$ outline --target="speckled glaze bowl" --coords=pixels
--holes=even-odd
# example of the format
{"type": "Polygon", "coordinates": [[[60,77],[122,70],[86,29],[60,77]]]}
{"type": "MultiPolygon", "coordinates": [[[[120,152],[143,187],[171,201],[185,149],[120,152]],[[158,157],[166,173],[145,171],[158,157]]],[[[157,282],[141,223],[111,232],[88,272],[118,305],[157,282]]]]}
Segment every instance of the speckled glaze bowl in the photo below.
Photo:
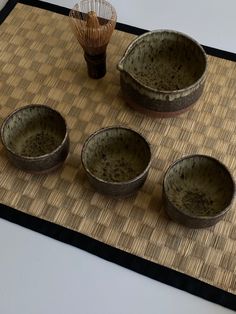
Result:
{"type": "Polygon", "coordinates": [[[69,139],[66,122],[59,112],[45,105],[35,105],[37,104],[23,107],[15,111],[8,116],[3,123],[1,129],[1,136],[2,142],[6,149],[9,159],[17,168],[34,173],[41,173],[50,171],[55,169],[61,165],[67,157],[69,149],[69,139]]]}
{"type": "Polygon", "coordinates": [[[128,47],[124,55],[118,64],[118,69],[120,72],[120,77],[121,89],[126,103],[135,109],[143,113],[156,117],[169,117],[183,112],[190,108],[197,100],[203,92],[206,74],[207,62],[206,54],[200,44],[190,37],[182,33],[171,30],[155,30],[144,34],[136,38],[128,47]]]}
{"type": "Polygon", "coordinates": [[[83,166],[87,174],[89,181],[98,192],[116,197],[122,197],[131,195],[137,191],[145,182],[150,167],[151,155],[150,147],[149,145],[142,135],[131,129],[118,126],[113,127],[108,127],[97,131],[88,138],[83,145],[81,157],[83,166]]]}
{"type": "Polygon", "coordinates": [[[167,213],[173,220],[192,228],[200,228],[212,226],[218,222],[226,213],[229,209],[233,199],[235,191],[235,186],[233,178],[227,168],[220,162],[218,160],[206,155],[190,155],[174,162],[168,169],[165,174],[163,182],[163,193],[164,207],[167,213]]]}

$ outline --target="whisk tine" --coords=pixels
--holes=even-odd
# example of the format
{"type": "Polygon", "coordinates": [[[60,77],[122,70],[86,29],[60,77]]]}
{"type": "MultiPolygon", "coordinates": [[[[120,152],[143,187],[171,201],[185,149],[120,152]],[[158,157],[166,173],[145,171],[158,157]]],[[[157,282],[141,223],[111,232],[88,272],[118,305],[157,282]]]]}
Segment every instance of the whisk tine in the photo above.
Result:
{"type": "MultiPolygon", "coordinates": [[[[97,55],[96,64],[100,58],[104,62],[106,55],[106,48],[116,24],[117,17],[116,12],[114,8],[110,3],[105,0],[82,0],[72,8],[69,14],[71,21],[71,26],[76,37],[79,42],[83,48],[85,53],[85,58],[88,65],[92,59],[94,64],[94,59],[97,55]]],[[[88,73],[96,78],[97,78],[97,74],[88,73]]],[[[100,72],[104,72],[104,68],[103,70],[100,72]]],[[[101,77],[101,74],[98,75],[101,77]]]]}
{"type": "MultiPolygon", "coordinates": [[[[95,46],[93,42],[94,40],[93,36],[95,36],[97,41],[97,37],[99,36],[101,37],[100,42],[104,43],[106,42],[108,43],[116,23],[116,16],[115,9],[107,2],[103,0],[83,0],[78,4],[71,10],[70,16],[74,19],[77,26],[77,32],[80,28],[84,29],[85,27],[84,21],[88,21],[87,20],[88,15],[91,11],[97,13],[89,20],[91,20],[87,27],[92,27],[93,21],[94,19],[94,28],[94,32],[89,32],[90,36],[90,46],[93,47],[95,46]],[[99,21],[97,24],[95,21],[99,21]],[[97,31],[97,36],[96,34],[97,31]]],[[[77,36],[84,34],[79,31],[77,36]]],[[[87,34],[86,41],[87,41],[89,36],[87,34]]],[[[80,38],[80,41],[83,42],[83,38],[80,38]]]]}

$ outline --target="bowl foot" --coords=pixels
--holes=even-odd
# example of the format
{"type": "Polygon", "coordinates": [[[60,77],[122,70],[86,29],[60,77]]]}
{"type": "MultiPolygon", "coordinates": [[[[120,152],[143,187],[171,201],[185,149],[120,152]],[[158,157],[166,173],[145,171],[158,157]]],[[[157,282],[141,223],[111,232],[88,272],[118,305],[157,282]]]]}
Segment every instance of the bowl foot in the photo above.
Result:
{"type": "Polygon", "coordinates": [[[161,112],[145,108],[144,107],[139,105],[131,100],[126,98],[125,101],[128,106],[133,109],[137,111],[150,117],[157,118],[169,118],[177,116],[184,113],[189,110],[194,106],[196,102],[193,103],[187,107],[183,109],[171,112],[161,112]]]}

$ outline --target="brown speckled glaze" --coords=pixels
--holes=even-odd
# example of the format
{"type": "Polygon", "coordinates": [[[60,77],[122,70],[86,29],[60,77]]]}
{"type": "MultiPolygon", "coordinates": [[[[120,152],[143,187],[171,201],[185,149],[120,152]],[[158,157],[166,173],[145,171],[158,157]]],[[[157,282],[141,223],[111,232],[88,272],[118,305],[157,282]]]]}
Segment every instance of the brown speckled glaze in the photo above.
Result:
{"type": "Polygon", "coordinates": [[[202,47],[192,38],[182,33],[170,30],[157,30],[143,34],[133,41],[127,49],[123,57],[118,64],[118,68],[120,71],[120,80],[122,92],[127,103],[132,107],[144,113],[155,116],[166,117],[172,116],[183,112],[190,108],[202,94],[204,86],[207,63],[206,55],[202,47]]]}
{"type": "Polygon", "coordinates": [[[149,145],[143,137],[138,133],[131,129],[117,126],[119,127],[110,127],[99,130],[90,136],[86,141],[83,147],[81,157],[83,165],[91,183],[99,192],[115,196],[127,196],[133,193],[143,185],[147,176],[150,165],[151,153],[149,145]]]}
{"type": "Polygon", "coordinates": [[[15,111],[6,118],[1,129],[1,136],[3,144],[7,150],[8,156],[12,163],[17,167],[24,170],[36,173],[46,172],[55,169],[62,164],[68,155],[69,147],[69,139],[65,120],[60,114],[60,113],[47,106],[41,105],[28,105],[15,111]]]}
{"type": "Polygon", "coordinates": [[[165,174],[163,182],[163,197],[165,210],[172,219],[189,227],[196,228],[208,227],[213,225],[219,221],[226,213],[229,209],[234,196],[235,187],[233,179],[230,173],[224,165],[217,160],[209,156],[201,155],[192,155],[183,158],[177,161],[169,167],[165,174]]]}

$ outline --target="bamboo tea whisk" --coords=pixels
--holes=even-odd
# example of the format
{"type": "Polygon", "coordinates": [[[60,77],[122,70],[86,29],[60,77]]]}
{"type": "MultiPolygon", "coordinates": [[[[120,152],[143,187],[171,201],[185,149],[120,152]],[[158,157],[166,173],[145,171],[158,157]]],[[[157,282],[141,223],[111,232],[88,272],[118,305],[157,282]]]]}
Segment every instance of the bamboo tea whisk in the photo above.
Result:
{"type": "Polygon", "coordinates": [[[106,73],[106,49],[115,26],[117,17],[115,9],[111,4],[104,0],[81,0],[69,13],[72,29],[76,37],[84,51],[84,56],[87,63],[87,67],[89,76],[96,79],[103,77],[106,73]]]}

